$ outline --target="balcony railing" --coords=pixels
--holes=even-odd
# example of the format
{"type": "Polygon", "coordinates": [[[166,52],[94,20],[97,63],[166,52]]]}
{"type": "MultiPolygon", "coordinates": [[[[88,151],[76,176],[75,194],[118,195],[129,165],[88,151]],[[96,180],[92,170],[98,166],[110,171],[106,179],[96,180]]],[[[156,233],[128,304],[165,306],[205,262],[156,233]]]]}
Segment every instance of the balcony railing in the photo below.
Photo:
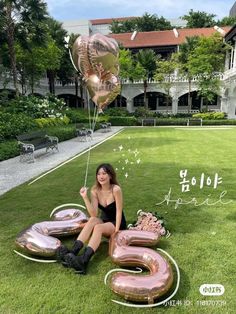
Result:
{"type": "MultiPolygon", "coordinates": [[[[166,76],[165,80],[166,82],[181,83],[186,83],[188,82],[188,78],[186,76],[173,74],[170,76],[166,76]]],[[[221,80],[225,80],[232,77],[232,76],[236,75],[236,69],[231,69],[223,73],[217,73],[216,72],[215,77],[217,77],[221,80]]],[[[55,80],[55,87],[62,87],[66,88],[67,87],[71,87],[75,86],[75,83],[73,82],[63,85],[61,81],[57,80],[55,80]]],[[[122,84],[143,84],[143,80],[134,80],[132,81],[128,79],[122,79],[122,84]]],[[[48,79],[46,78],[42,78],[37,85],[39,87],[48,87],[48,79]]],[[[152,79],[147,80],[148,85],[149,84],[160,84],[160,82],[156,80],[152,79]]],[[[193,82],[193,83],[198,81],[199,80],[199,76],[194,76],[191,81],[193,82]]],[[[1,86],[1,81],[3,81],[3,77],[1,80],[1,74],[0,76],[0,84],[1,86]]]]}
{"type": "MultiPolygon", "coordinates": [[[[173,74],[169,76],[166,76],[165,81],[166,82],[188,82],[188,78],[186,76],[173,74]]],[[[128,79],[122,79],[122,83],[125,84],[143,84],[143,80],[134,80],[132,81],[128,79]]],[[[225,79],[224,78],[224,73],[215,73],[215,75],[214,76],[219,78],[221,80],[225,79]]],[[[149,79],[148,78],[147,83],[154,83],[159,84],[160,82],[154,79],[149,79]]],[[[193,82],[197,82],[199,80],[199,76],[194,76],[191,81],[193,82]]]]}

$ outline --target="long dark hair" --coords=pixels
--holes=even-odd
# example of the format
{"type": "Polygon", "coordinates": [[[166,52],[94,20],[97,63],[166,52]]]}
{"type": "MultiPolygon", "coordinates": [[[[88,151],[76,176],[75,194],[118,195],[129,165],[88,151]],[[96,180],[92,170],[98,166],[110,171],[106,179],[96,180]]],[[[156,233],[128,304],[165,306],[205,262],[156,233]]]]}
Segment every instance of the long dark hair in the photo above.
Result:
{"type": "Polygon", "coordinates": [[[110,184],[113,185],[119,185],[119,184],[116,177],[116,173],[114,169],[111,164],[106,163],[102,163],[104,164],[101,164],[97,167],[96,172],[96,187],[100,189],[101,189],[101,185],[98,181],[97,179],[97,175],[100,169],[103,169],[110,177],[110,184]]]}

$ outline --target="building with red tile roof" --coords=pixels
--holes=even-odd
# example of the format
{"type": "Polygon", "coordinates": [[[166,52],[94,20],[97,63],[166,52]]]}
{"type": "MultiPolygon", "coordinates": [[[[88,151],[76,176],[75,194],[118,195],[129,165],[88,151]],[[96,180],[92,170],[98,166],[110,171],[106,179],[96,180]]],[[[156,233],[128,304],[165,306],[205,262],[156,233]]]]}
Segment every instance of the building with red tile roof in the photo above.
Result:
{"type": "MultiPolygon", "coordinates": [[[[211,28],[195,28],[191,29],[187,28],[183,29],[182,28],[178,29],[160,31],[142,32],[132,33],[110,34],[109,36],[113,38],[125,48],[129,49],[135,52],[141,49],[146,48],[150,48],[157,52],[163,55],[171,53],[177,50],[177,48],[180,44],[185,43],[186,37],[199,36],[210,36],[218,31],[212,26],[211,28]]],[[[221,32],[222,36],[228,32],[232,28],[230,27],[217,28],[221,32]]]]}

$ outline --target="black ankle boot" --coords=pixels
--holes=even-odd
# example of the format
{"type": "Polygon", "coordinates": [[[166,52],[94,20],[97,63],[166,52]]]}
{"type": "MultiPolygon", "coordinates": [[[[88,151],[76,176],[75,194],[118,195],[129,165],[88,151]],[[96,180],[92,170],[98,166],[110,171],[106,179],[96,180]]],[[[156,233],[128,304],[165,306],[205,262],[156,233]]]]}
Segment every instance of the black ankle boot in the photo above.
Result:
{"type": "Polygon", "coordinates": [[[84,243],[82,241],[78,240],[77,239],[74,243],[70,252],[74,254],[75,255],[77,255],[79,252],[83,247],[84,243]]]}
{"type": "Polygon", "coordinates": [[[85,250],[82,256],[75,256],[74,254],[70,253],[66,254],[65,259],[66,264],[67,262],[68,267],[74,268],[77,274],[86,274],[86,269],[89,261],[94,254],[94,250],[90,247],[88,245],[85,250]]]}
{"type": "Polygon", "coordinates": [[[66,246],[62,245],[57,248],[55,254],[56,252],[56,257],[57,261],[61,263],[65,266],[66,266],[65,258],[66,254],[71,253],[75,255],[77,255],[83,246],[83,242],[79,240],[76,240],[73,245],[71,250],[69,250],[66,246]]]}
{"type": "Polygon", "coordinates": [[[70,251],[66,246],[62,245],[58,247],[55,252],[56,258],[56,260],[60,263],[61,263],[65,262],[64,258],[66,255],[66,254],[70,253],[70,251]]]}

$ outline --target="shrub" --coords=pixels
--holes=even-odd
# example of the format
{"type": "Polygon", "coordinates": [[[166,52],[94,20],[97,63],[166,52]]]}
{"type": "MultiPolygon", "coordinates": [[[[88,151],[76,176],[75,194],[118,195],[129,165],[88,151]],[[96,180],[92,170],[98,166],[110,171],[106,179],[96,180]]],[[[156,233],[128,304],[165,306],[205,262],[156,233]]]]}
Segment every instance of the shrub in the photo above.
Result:
{"type": "Polygon", "coordinates": [[[9,141],[8,141],[1,143],[0,144],[0,161],[2,161],[16,156],[19,155],[19,147],[17,141],[13,140],[9,141]]]}
{"type": "Polygon", "coordinates": [[[183,118],[159,118],[161,119],[156,119],[156,125],[162,126],[163,125],[181,125],[186,126],[187,124],[187,119],[183,118]]]}
{"type": "Polygon", "coordinates": [[[226,118],[226,114],[223,112],[205,112],[203,113],[192,114],[194,115],[191,117],[196,118],[200,118],[204,120],[217,120],[226,118]]]}
{"type": "Polygon", "coordinates": [[[13,114],[0,112],[0,141],[7,139],[15,138],[16,136],[20,134],[36,128],[36,124],[34,120],[31,118],[21,113],[22,114],[13,114]]]}
{"type": "Polygon", "coordinates": [[[130,113],[124,108],[118,107],[114,107],[116,108],[108,108],[104,110],[104,113],[110,116],[123,117],[131,116],[130,115],[130,113]]]}
{"type": "Polygon", "coordinates": [[[236,125],[236,120],[226,119],[222,120],[216,119],[218,120],[213,120],[214,119],[210,120],[203,120],[203,125],[236,125]]]}
{"type": "Polygon", "coordinates": [[[65,126],[59,126],[49,127],[45,128],[45,132],[46,131],[48,135],[55,136],[57,136],[59,140],[59,142],[63,141],[68,140],[75,137],[76,136],[76,132],[75,125],[67,125],[65,126]]]}
{"type": "Polygon", "coordinates": [[[41,128],[45,128],[50,126],[67,125],[69,124],[70,120],[67,116],[63,116],[65,117],[57,118],[43,118],[35,119],[35,121],[38,127],[41,128]]]}
{"type": "MultiPolygon", "coordinates": [[[[89,119],[88,111],[84,109],[73,109],[67,108],[69,109],[65,111],[66,116],[70,119],[70,121],[74,123],[81,122],[81,120],[88,119],[89,119]]],[[[93,116],[93,111],[90,112],[91,116],[93,116]]]]}
{"type": "Polygon", "coordinates": [[[138,120],[134,117],[130,116],[132,117],[110,117],[109,120],[113,126],[133,126],[138,125],[138,120]]]}
{"type": "Polygon", "coordinates": [[[45,117],[59,118],[64,115],[63,113],[65,110],[66,105],[64,101],[65,100],[59,99],[54,96],[48,95],[50,96],[48,96],[44,98],[39,98],[35,96],[22,96],[9,102],[9,105],[5,109],[6,112],[15,113],[24,113],[33,118],[47,118],[45,117]]]}
{"type": "Polygon", "coordinates": [[[136,117],[144,117],[142,118],[148,117],[152,117],[156,114],[154,113],[150,110],[144,107],[139,107],[135,110],[134,115],[136,117]]]}

